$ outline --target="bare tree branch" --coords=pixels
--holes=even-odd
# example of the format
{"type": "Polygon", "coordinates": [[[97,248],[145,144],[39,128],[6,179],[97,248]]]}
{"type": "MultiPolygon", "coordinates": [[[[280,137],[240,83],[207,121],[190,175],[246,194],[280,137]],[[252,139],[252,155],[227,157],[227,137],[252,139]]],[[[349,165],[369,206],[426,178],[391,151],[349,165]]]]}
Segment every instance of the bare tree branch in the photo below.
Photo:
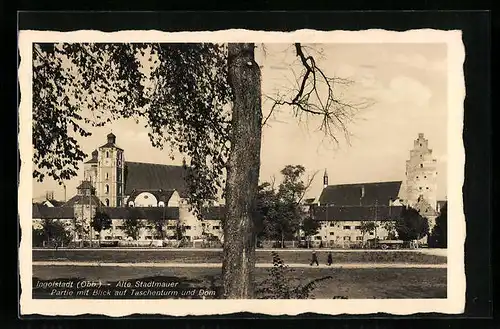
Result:
{"type": "MultiPolygon", "coordinates": [[[[364,102],[356,103],[351,103],[341,100],[342,96],[339,92],[338,87],[351,85],[352,81],[346,79],[328,76],[323,69],[317,66],[317,59],[304,51],[311,47],[304,46],[299,43],[294,44],[296,56],[303,70],[299,76],[292,69],[292,72],[296,80],[297,86],[293,91],[291,96],[286,97],[278,94],[275,98],[268,97],[274,101],[269,114],[264,121],[264,125],[273,112],[280,106],[288,106],[292,107],[295,116],[309,115],[321,117],[322,118],[319,130],[338,144],[337,134],[339,131],[344,135],[347,142],[349,142],[349,134],[347,124],[351,122],[358,111],[370,104],[364,102]]],[[[324,54],[317,52],[320,58],[324,54]]]]}

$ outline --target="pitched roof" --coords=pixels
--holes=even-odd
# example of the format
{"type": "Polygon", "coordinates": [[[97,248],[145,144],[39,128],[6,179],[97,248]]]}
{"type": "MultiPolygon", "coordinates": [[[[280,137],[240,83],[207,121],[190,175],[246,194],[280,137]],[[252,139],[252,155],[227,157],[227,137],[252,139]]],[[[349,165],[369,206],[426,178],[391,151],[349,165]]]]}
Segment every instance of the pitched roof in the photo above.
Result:
{"type": "Polygon", "coordinates": [[[48,207],[43,205],[37,204],[33,204],[32,211],[32,218],[37,219],[70,219],[74,218],[74,209],[70,207],[48,207]]]}
{"type": "Polygon", "coordinates": [[[148,192],[154,195],[158,201],[158,202],[162,201],[166,203],[168,203],[168,202],[175,191],[176,190],[165,190],[161,189],[157,190],[139,189],[140,190],[135,190],[129,195],[129,199],[127,200],[133,200],[140,194],[144,192],[148,192]]]}
{"type": "Polygon", "coordinates": [[[94,188],[90,182],[85,180],[84,182],[83,180],[77,188],[78,189],[92,189],[94,188]]]}
{"type": "Polygon", "coordinates": [[[394,200],[398,197],[401,187],[402,181],[391,181],[387,182],[363,183],[352,184],[330,185],[323,189],[319,199],[321,205],[332,204],[336,206],[369,206],[378,204],[379,205],[389,205],[390,199],[394,200]]]}
{"type": "Polygon", "coordinates": [[[401,213],[403,206],[350,206],[318,206],[313,208],[313,215],[316,220],[323,221],[363,221],[374,220],[381,221],[396,220],[401,213]]]}
{"type": "Polygon", "coordinates": [[[91,204],[97,206],[103,207],[104,205],[99,199],[97,196],[93,195],[89,197],[90,196],[82,195],[75,195],[65,203],[62,207],[73,207],[78,204],[79,205],[83,204],[86,205],[91,204]]]}
{"type": "Polygon", "coordinates": [[[126,167],[125,171],[126,175],[125,180],[125,195],[131,195],[136,190],[176,190],[182,198],[186,196],[186,184],[185,180],[186,174],[186,169],[181,166],[134,162],[126,162],[126,167]]]}
{"type": "Polygon", "coordinates": [[[128,218],[141,219],[158,220],[179,219],[179,207],[103,207],[99,210],[106,213],[113,219],[126,219],[128,218]]]}

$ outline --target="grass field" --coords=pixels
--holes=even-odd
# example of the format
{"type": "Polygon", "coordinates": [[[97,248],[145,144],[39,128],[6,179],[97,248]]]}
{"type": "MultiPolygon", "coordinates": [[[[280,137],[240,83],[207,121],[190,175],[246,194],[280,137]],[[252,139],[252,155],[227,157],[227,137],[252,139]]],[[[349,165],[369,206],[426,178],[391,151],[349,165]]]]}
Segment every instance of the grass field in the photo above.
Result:
{"type": "MultiPolygon", "coordinates": [[[[33,250],[33,261],[59,261],[90,262],[90,261],[128,263],[142,262],[199,263],[222,263],[222,252],[218,250],[184,251],[174,250],[157,251],[137,250],[122,250],[118,251],[101,249],[103,250],[33,250]]],[[[333,263],[397,263],[420,264],[446,264],[447,260],[446,257],[419,253],[410,251],[404,251],[390,252],[378,251],[366,252],[361,251],[357,252],[333,252],[333,263]]],[[[277,250],[280,256],[285,262],[290,264],[297,263],[306,263],[310,262],[311,256],[311,252],[301,251],[281,251],[277,250]]],[[[257,250],[257,263],[272,263],[272,256],[271,251],[257,250]]],[[[327,251],[320,251],[317,254],[320,263],[326,263],[327,255],[327,251]]]]}
{"type": "MultiPolygon", "coordinates": [[[[353,299],[394,298],[446,298],[446,269],[316,269],[303,268],[305,269],[295,269],[291,274],[294,284],[307,283],[314,279],[329,276],[334,278],[319,283],[312,297],[319,299],[324,298],[329,299],[340,296],[353,299]]],[[[127,268],[71,266],[33,266],[33,273],[34,283],[38,280],[69,279],[85,278],[85,280],[100,280],[110,282],[115,282],[121,280],[128,280],[153,278],[162,281],[179,282],[186,287],[221,289],[220,268],[127,268]]],[[[268,269],[256,268],[256,286],[260,288],[264,279],[268,277],[268,269]]],[[[34,299],[37,292],[35,288],[34,299]]]]}

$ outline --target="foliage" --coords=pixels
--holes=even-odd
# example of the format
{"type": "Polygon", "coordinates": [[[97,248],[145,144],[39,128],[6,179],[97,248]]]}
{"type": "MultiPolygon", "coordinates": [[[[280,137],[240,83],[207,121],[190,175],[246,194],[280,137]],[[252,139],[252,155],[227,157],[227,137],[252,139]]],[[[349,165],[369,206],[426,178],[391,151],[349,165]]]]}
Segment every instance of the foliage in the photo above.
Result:
{"type": "Polygon", "coordinates": [[[320,222],[316,220],[312,217],[311,216],[307,216],[303,221],[301,227],[304,233],[306,240],[310,237],[315,235],[319,233],[320,223],[320,222]]]}
{"type": "Polygon", "coordinates": [[[55,219],[43,219],[41,223],[41,228],[37,229],[33,229],[33,239],[34,245],[43,244],[43,240],[48,243],[52,243],[56,242],[58,246],[59,245],[66,245],[72,240],[71,233],[65,227],[63,223],[55,219]]]}
{"type": "Polygon", "coordinates": [[[376,222],[372,221],[362,221],[360,226],[360,231],[361,231],[363,236],[363,240],[366,233],[376,232],[375,231],[378,226],[376,222]]]}
{"type": "Polygon", "coordinates": [[[187,166],[187,180],[191,204],[196,206],[208,200],[212,200],[223,183],[222,175],[228,154],[230,112],[225,109],[231,100],[231,92],[227,79],[227,46],[203,43],[193,44],[156,43],[148,44],[80,43],[58,44],[35,44],[33,48],[33,111],[34,177],[43,182],[46,174],[60,183],[77,175],[78,165],[86,156],[77,141],[78,136],[86,137],[91,135],[90,126],[102,126],[118,118],[144,119],[149,130],[149,136],[153,146],[162,147],[166,144],[186,155],[190,162],[187,166]]]}
{"type": "Polygon", "coordinates": [[[182,240],[184,238],[185,232],[186,230],[184,225],[179,221],[177,221],[176,226],[175,232],[177,240],[182,240]]]}
{"type": "Polygon", "coordinates": [[[426,236],[429,232],[429,226],[427,218],[423,217],[417,210],[411,207],[403,207],[401,214],[396,221],[395,228],[398,234],[398,238],[404,241],[418,240],[426,236]]]}
{"type": "Polygon", "coordinates": [[[386,230],[388,234],[387,239],[389,240],[393,240],[397,238],[396,223],[392,221],[387,221],[385,222],[384,222],[382,227],[386,230]]]}
{"type": "Polygon", "coordinates": [[[98,210],[97,210],[91,222],[91,226],[95,231],[99,233],[104,230],[106,230],[112,227],[112,220],[109,215],[105,212],[98,210]]]}
{"type": "Polygon", "coordinates": [[[164,231],[165,221],[161,220],[150,219],[148,221],[151,226],[153,226],[154,230],[158,236],[160,236],[162,240],[164,236],[164,231]]]}
{"type": "Polygon", "coordinates": [[[441,209],[440,213],[436,220],[435,226],[434,226],[430,235],[429,244],[430,247],[439,248],[447,248],[447,207],[446,205],[441,209]]]}
{"type": "Polygon", "coordinates": [[[144,224],[133,211],[129,211],[129,217],[123,220],[123,230],[126,235],[133,238],[135,240],[137,240],[141,228],[144,227],[144,224]]]}
{"type": "MultiPolygon", "coordinates": [[[[305,183],[302,177],[305,171],[304,167],[300,165],[287,165],[281,172],[283,179],[276,189],[272,184],[267,182],[260,185],[257,195],[257,200],[255,225],[257,232],[257,237],[275,240],[280,240],[291,239],[301,226],[301,223],[306,219],[307,214],[302,207],[301,202],[312,180],[312,178],[305,183]]],[[[309,223],[306,225],[312,225],[309,230],[314,231],[314,223],[309,223]]]]}
{"type": "Polygon", "coordinates": [[[307,299],[311,297],[311,294],[316,287],[317,289],[317,283],[334,278],[331,276],[327,276],[317,279],[312,280],[305,284],[294,284],[291,279],[294,269],[288,267],[275,251],[272,252],[273,260],[273,267],[269,270],[269,274],[268,278],[264,280],[261,286],[257,291],[259,298],[266,299],[307,299]]]}

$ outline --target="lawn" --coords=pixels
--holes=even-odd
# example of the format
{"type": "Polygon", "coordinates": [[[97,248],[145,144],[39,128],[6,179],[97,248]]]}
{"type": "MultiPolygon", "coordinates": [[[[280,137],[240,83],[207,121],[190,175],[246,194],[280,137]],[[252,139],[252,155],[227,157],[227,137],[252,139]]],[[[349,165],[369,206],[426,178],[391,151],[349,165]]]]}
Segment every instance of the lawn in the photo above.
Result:
{"type": "MultiPolygon", "coordinates": [[[[295,284],[305,284],[314,279],[329,276],[334,278],[320,282],[311,297],[319,299],[328,299],[342,297],[352,299],[394,298],[446,298],[446,269],[417,269],[413,268],[401,269],[365,269],[302,268],[293,270],[289,277],[295,284]]],[[[221,279],[221,269],[217,268],[141,268],[73,266],[33,266],[33,281],[35,286],[39,280],[72,279],[85,278],[85,280],[99,280],[112,283],[122,280],[150,280],[168,282],[179,282],[178,289],[196,288],[211,289],[220,293],[221,279]]],[[[257,287],[262,287],[264,279],[268,277],[269,269],[257,268],[255,270],[257,287]]],[[[40,289],[34,289],[34,298],[47,298],[47,294],[40,289]]]]}
{"type": "MultiPolygon", "coordinates": [[[[44,261],[107,262],[132,263],[140,262],[199,263],[222,263],[222,251],[218,250],[199,250],[195,251],[161,250],[152,251],[142,250],[103,250],[33,250],[33,261],[44,261]]],[[[446,257],[426,254],[410,251],[395,251],[391,252],[377,251],[366,252],[362,251],[357,252],[333,252],[333,263],[399,263],[422,264],[446,264],[446,257]]],[[[306,251],[277,251],[286,264],[309,263],[311,258],[311,253],[306,251]]],[[[272,263],[272,258],[271,251],[257,250],[257,263],[272,263]]],[[[321,263],[326,263],[327,255],[327,251],[317,251],[318,258],[321,263]]]]}

